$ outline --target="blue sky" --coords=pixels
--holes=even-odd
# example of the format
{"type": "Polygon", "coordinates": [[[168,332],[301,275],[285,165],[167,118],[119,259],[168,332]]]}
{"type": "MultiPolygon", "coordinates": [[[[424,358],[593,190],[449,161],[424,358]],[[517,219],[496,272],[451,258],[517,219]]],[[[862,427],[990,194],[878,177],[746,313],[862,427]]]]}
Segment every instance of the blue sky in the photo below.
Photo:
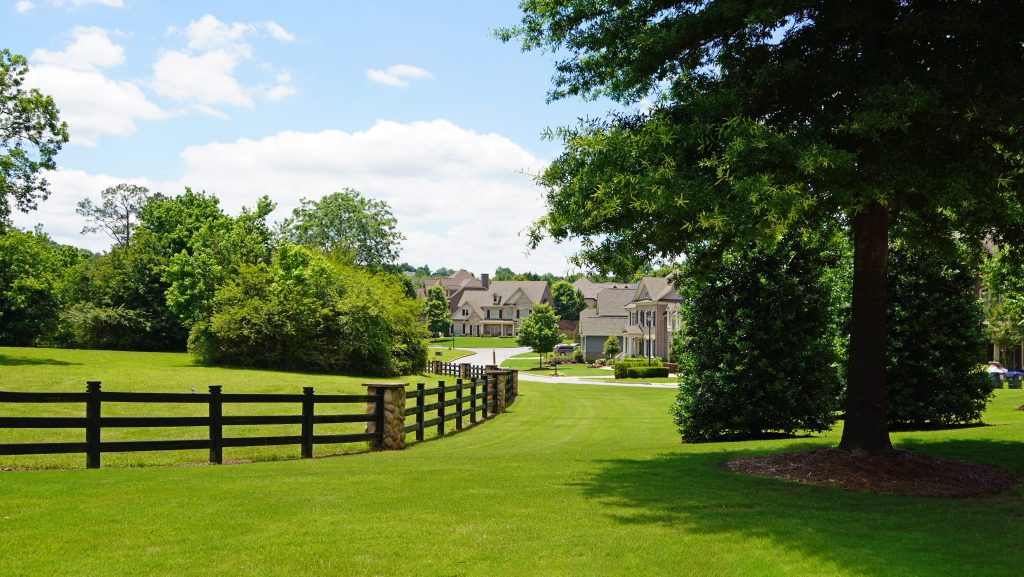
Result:
{"type": "Polygon", "coordinates": [[[547,243],[529,255],[519,232],[544,211],[540,191],[529,178],[559,152],[558,144],[540,140],[543,128],[574,123],[576,117],[605,114],[608,102],[544,102],[554,67],[551,55],[524,52],[493,39],[491,29],[516,23],[520,14],[515,0],[410,2],[394,1],[203,2],[139,0],[9,0],[0,6],[1,46],[29,57],[31,83],[54,97],[70,127],[72,142],[60,153],[50,199],[35,213],[15,217],[21,227],[40,222],[58,240],[101,251],[110,245],[108,238],[79,235],[82,222],[73,211],[77,200],[118,182],[133,181],[171,195],[189,186],[216,194],[232,213],[265,193],[280,204],[276,216],[283,217],[303,198],[316,198],[347,186],[390,203],[407,238],[402,258],[415,265],[465,267],[480,274],[501,266],[540,272],[564,272],[571,247],[547,243]]]}

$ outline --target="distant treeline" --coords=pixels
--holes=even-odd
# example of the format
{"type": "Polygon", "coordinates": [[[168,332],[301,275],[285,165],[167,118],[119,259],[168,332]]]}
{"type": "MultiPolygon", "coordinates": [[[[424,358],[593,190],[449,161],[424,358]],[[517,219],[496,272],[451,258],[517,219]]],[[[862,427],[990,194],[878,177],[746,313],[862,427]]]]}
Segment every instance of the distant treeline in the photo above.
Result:
{"type": "Polygon", "coordinates": [[[40,345],[66,347],[158,351],[190,350],[201,363],[381,375],[405,374],[420,368],[426,362],[425,335],[410,281],[393,263],[401,237],[387,205],[348,189],[311,202],[304,200],[291,218],[273,227],[266,219],[276,205],[265,196],[235,217],[224,213],[216,196],[189,190],[170,198],[139,187],[121,185],[103,191],[103,203],[80,202],[79,211],[87,220],[85,231],[104,231],[115,241],[108,253],[99,254],[59,244],[40,231],[21,231],[6,224],[0,233],[0,344],[18,346],[40,345]]]}

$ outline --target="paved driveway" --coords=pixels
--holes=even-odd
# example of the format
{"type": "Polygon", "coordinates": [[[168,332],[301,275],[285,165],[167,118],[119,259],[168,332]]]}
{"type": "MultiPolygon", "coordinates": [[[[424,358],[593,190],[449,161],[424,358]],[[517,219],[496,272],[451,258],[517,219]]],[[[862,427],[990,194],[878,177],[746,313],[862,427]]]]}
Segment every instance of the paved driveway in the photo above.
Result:
{"type": "Polygon", "coordinates": [[[499,364],[503,361],[515,355],[528,352],[532,350],[527,347],[514,347],[510,348],[463,348],[461,349],[471,351],[475,354],[454,360],[455,363],[469,363],[475,365],[485,365],[499,364]]]}

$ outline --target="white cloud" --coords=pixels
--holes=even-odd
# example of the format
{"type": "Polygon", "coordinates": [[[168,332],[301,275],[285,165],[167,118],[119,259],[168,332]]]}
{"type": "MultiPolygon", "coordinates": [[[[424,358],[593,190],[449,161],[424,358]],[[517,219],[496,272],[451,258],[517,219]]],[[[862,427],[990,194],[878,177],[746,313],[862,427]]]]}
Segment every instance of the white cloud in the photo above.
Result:
{"type": "MultiPolygon", "coordinates": [[[[563,273],[567,268],[565,257],[571,248],[547,243],[526,258],[526,240],[519,233],[545,211],[539,190],[523,171],[540,171],[546,163],[504,136],[478,133],[442,120],[403,124],[381,120],[363,132],[328,130],[317,132],[284,132],[257,140],[247,139],[189,147],[180,154],[186,172],[172,182],[144,184],[166,193],[180,193],[186,185],[218,195],[225,209],[235,213],[243,206],[252,206],[261,195],[269,195],[279,206],[274,219],[287,217],[302,197],[316,199],[345,187],[355,188],[367,196],[387,201],[398,219],[400,229],[408,238],[402,247],[402,261],[433,266],[465,267],[476,272],[492,272],[497,265],[520,270],[563,273]]],[[[35,214],[17,218],[23,227],[42,219],[54,236],[83,246],[83,240],[74,240],[81,226],[80,219],[70,218],[65,209],[86,194],[93,194],[119,179],[63,170],[52,177],[55,195],[35,214]]]]}
{"type": "Polygon", "coordinates": [[[73,42],[64,51],[35,50],[30,57],[32,63],[27,78],[27,84],[53,97],[61,112],[61,118],[68,123],[72,144],[94,147],[102,135],[128,136],[136,131],[136,120],[156,120],[166,117],[167,113],[149,100],[140,88],[131,82],[109,78],[99,69],[120,66],[125,62],[124,49],[111,41],[106,31],[97,27],[79,27],[72,30],[73,42]]]}
{"type": "Polygon", "coordinates": [[[28,0],[19,0],[14,6],[15,11],[19,13],[26,13],[31,11],[36,8],[36,5],[32,2],[28,0]]]}
{"type": "Polygon", "coordinates": [[[79,70],[94,70],[98,68],[108,68],[125,64],[124,48],[114,43],[104,29],[95,27],[77,27],[72,30],[73,41],[64,51],[51,51],[43,49],[37,49],[31,54],[31,58],[34,63],[63,67],[79,70]]]}
{"type": "Polygon", "coordinates": [[[267,21],[260,25],[268,34],[277,40],[284,42],[291,42],[295,40],[294,35],[290,33],[274,21],[267,21]]]}
{"type": "Polygon", "coordinates": [[[125,6],[124,0],[50,0],[51,4],[58,7],[64,7],[68,6],[73,7],[79,7],[91,5],[99,5],[116,8],[121,8],[125,6]]]}
{"type": "Polygon", "coordinates": [[[288,96],[295,94],[296,90],[292,87],[287,85],[280,85],[271,87],[263,91],[263,96],[266,100],[274,102],[279,101],[288,96]]]}
{"type": "Polygon", "coordinates": [[[373,81],[390,86],[403,87],[409,86],[409,79],[432,79],[434,75],[423,69],[415,66],[399,64],[391,66],[384,70],[370,69],[366,71],[366,76],[373,81]]]}
{"type": "Polygon", "coordinates": [[[236,80],[234,73],[239,61],[239,55],[226,50],[218,49],[194,56],[184,52],[171,50],[162,52],[153,66],[154,78],[152,88],[159,93],[179,101],[192,101],[202,105],[225,104],[243,107],[251,107],[253,102],[246,89],[236,80]]]}
{"type": "Polygon", "coordinates": [[[168,33],[187,37],[187,50],[163,50],[153,66],[153,89],[159,93],[179,101],[192,103],[194,107],[224,104],[241,107],[253,107],[253,94],[257,94],[268,100],[279,100],[296,93],[296,89],[290,85],[290,74],[277,73],[277,86],[246,86],[238,78],[238,68],[242,62],[254,59],[254,51],[246,38],[267,35],[284,42],[293,41],[295,37],[273,21],[257,23],[223,22],[212,15],[207,14],[189,23],[184,29],[169,28],[168,33]]]}

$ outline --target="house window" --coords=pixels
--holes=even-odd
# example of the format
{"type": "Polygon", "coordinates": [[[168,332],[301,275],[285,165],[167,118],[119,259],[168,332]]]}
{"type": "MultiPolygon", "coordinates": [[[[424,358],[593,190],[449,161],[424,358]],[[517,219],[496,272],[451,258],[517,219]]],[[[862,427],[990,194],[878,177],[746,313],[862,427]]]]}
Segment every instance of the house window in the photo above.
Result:
{"type": "Polygon", "coordinates": [[[501,296],[496,294],[494,294],[493,297],[493,304],[500,304],[501,302],[501,296]]]}
{"type": "Polygon", "coordinates": [[[462,314],[464,317],[468,317],[469,315],[469,310],[467,309],[462,309],[462,314]]]}
{"type": "Polygon", "coordinates": [[[517,308],[515,318],[519,319],[521,311],[518,309],[517,308]]]}
{"type": "Polygon", "coordinates": [[[486,312],[486,318],[489,319],[491,318],[491,311],[489,308],[486,312]]]}
{"type": "Polygon", "coordinates": [[[498,312],[498,319],[502,319],[503,317],[503,311],[499,309],[497,312],[498,312]]]}

